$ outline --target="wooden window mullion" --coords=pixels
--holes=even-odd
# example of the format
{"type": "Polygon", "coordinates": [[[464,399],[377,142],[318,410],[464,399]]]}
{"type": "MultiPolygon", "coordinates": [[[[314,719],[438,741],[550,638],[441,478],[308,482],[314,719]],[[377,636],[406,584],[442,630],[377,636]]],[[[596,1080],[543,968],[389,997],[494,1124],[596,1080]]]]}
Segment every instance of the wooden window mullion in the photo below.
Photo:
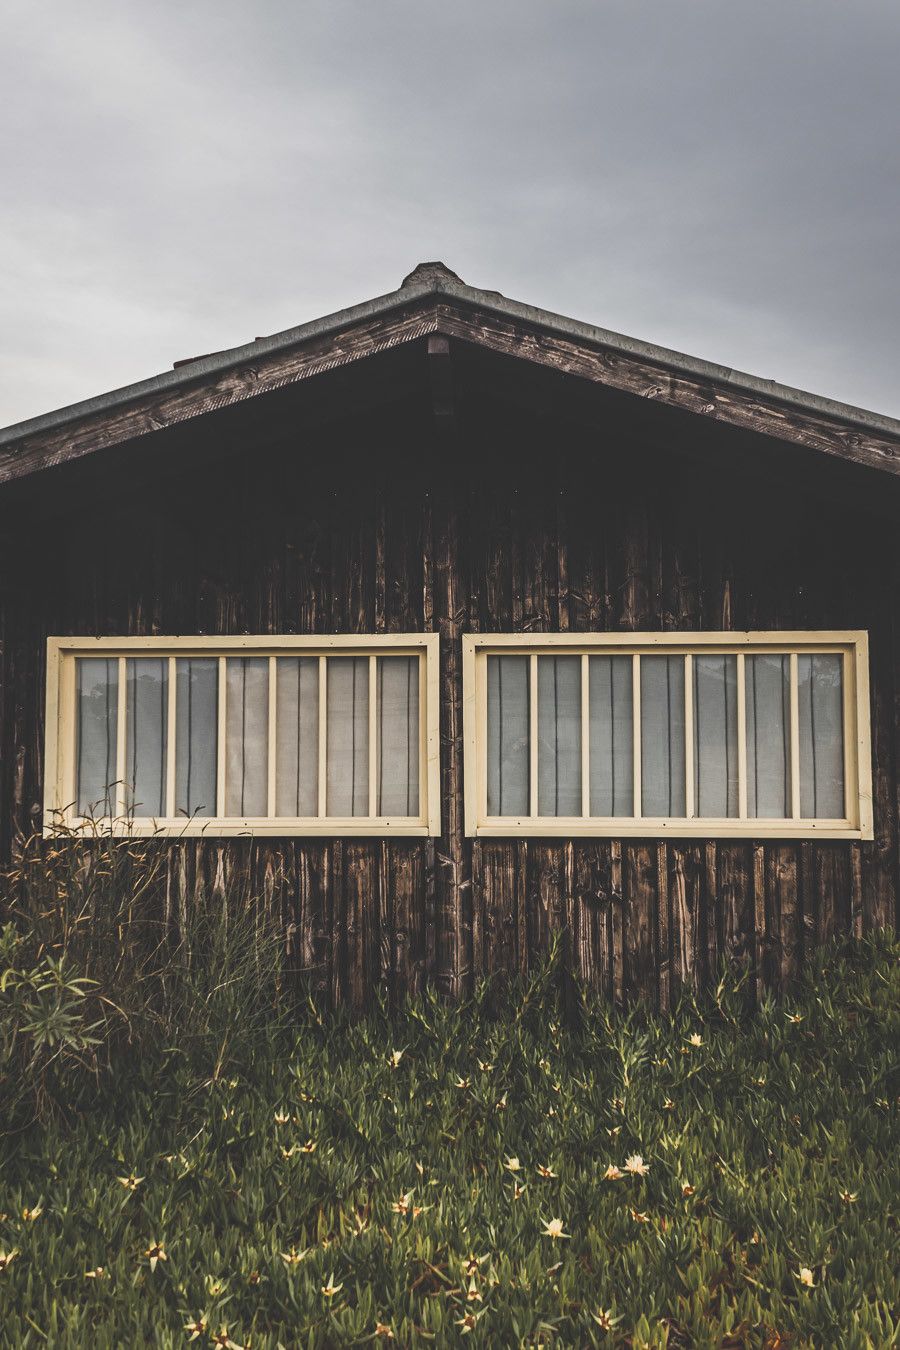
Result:
{"type": "Polygon", "coordinates": [[[216,814],[220,819],[226,816],[226,743],[227,657],[219,656],[217,666],[217,726],[216,749],[216,814]]]}
{"type": "Polygon", "coordinates": [[[177,709],[176,705],[177,693],[177,657],[170,655],[167,662],[168,690],[166,756],[166,785],[165,814],[167,818],[174,819],[176,812],[176,755],[177,709]]]}
{"type": "Polygon", "coordinates": [[[590,714],[589,691],[589,656],[584,652],[581,657],[581,816],[586,819],[590,816],[590,752],[589,725],[590,714]]]}
{"type": "Polygon", "coordinates": [[[792,651],[789,658],[790,720],[790,782],[791,790],[790,813],[793,820],[800,820],[800,768],[799,739],[799,694],[798,671],[798,652],[792,651]]]}
{"type": "Polygon", "coordinates": [[[533,652],[529,659],[529,816],[533,818],[538,816],[538,656],[533,652]]]}
{"type": "Polygon", "coordinates": [[[633,729],[633,815],[636,820],[643,816],[642,806],[641,720],[641,679],[640,656],[637,652],[632,655],[632,707],[633,729]]]}
{"type": "Polygon", "coordinates": [[[694,695],[693,684],[694,672],[692,654],[686,654],[684,658],[684,729],[685,751],[685,815],[688,819],[695,817],[694,728],[694,695]]]}
{"type": "Polygon", "coordinates": [[[120,819],[125,815],[126,797],[126,749],[127,703],[126,660],[125,656],[119,656],[117,664],[116,757],[113,810],[115,819],[120,819]]]}
{"type": "Polygon", "coordinates": [[[373,818],[378,815],[378,776],[377,737],[378,717],[377,694],[377,657],[370,653],[368,660],[368,813],[373,818]]]}
{"type": "Polygon", "coordinates": [[[318,762],[317,817],[322,820],[326,815],[327,795],[327,658],[320,654],[318,674],[318,762]]]}
{"type": "MultiPolygon", "coordinates": [[[[268,659],[268,694],[267,759],[267,817],[274,818],[277,813],[277,712],[277,658],[271,655],[268,659]]],[[[298,720],[301,714],[298,700],[298,720]]]]}
{"type": "Polygon", "coordinates": [[[747,739],[746,716],[746,677],[745,654],[739,651],[736,658],[737,712],[737,751],[738,773],[738,818],[746,821],[748,808],[747,799],[747,739]]]}

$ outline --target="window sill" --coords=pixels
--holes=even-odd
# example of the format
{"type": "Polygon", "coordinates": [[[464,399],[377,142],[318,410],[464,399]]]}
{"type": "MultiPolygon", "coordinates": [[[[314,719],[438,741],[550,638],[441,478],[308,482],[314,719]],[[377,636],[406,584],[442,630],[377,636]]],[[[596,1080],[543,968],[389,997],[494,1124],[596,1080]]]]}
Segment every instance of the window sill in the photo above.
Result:
{"type": "Polygon", "coordinates": [[[429,825],[421,820],[344,818],[313,820],[265,817],[241,819],[220,819],[212,818],[105,821],[86,821],[79,819],[45,824],[43,834],[45,838],[56,838],[72,834],[83,838],[100,837],[137,838],[275,838],[318,837],[322,838],[355,837],[430,837],[429,825]]]}
{"type": "Polygon", "coordinates": [[[541,819],[511,818],[489,818],[476,826],[471,836],[477,838],[623,838],[708,840],[712,839],[763,840],[777,839],[794,840],[810,839],[853,840],[873,839],[873,831],[864,831],[847,820],[829,820],[807,821],[748,819],[744,820],[650,819],[586,819],[579,817],[541,819]]]}

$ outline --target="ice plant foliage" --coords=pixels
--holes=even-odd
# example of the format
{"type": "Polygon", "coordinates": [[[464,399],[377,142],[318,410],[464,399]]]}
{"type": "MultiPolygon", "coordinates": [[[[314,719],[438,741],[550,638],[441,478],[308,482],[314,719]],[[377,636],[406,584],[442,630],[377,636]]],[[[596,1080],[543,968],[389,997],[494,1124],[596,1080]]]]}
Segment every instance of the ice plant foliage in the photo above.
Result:
{"type": "MultiPolygon", "coordinates": [[[[136,1054],[126,1038],[112,1075],[92,1071],[82,1104],[65,1115],[21,1119],[0,1146],[0,1344],[109,1347],[151,1344],[325,1350],[342,1345],[611,1347],[833,1345],[855,1350],[900,1343],[900,1277],[894,1246],[900,1203],[900,1142],[896,1045],[900,1042],[900,945],[870,939],[831,958],[785,1008],[769,1001],[749,1016],[743,990],[723,982],[707,1001],[686,997],[672,1017],[656,1019],[642,1006],[619,1014],[585,994],[567,1024],[554,970],[537,969],[525,983],[505,980],[457,1007],[430,995],[353,1019],[331,1015],[304,993],[284,1016],[241,1027],[242,1008],[231,1003],[205,1038],[192,1039],[198,1007],[136,1054]]],[[[261,977],[254,966],[241,1006],[261,977]]]]}

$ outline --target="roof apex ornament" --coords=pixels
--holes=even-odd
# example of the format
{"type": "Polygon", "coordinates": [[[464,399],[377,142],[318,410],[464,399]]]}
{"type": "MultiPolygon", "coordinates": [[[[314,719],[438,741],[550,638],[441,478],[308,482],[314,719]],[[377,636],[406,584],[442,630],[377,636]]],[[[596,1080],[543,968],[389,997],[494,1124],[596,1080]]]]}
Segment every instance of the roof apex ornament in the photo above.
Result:
{"type": "Polygon", "coordinates": [[[449,281],[464,284],[459,276],[440,261],[427,261],[418,264],[402,281],[400,289],[404,289],[416,285],[431,285],[436,289],[440,289],[440,284],[449,281]]]}

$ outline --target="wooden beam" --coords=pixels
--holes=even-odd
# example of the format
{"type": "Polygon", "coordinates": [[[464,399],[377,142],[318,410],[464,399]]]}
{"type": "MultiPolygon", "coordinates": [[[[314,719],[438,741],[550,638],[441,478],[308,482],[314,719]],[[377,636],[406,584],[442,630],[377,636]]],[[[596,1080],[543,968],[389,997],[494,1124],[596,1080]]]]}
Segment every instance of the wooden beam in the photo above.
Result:
{"type": "Polygon", "coordinates": [[[293,349],[279,351],[173,388],[145,392],[130,402],[56,425],[10,444],[0,455],[0,484],[180,425],[208,413],[239,404],[424,337],[429,338],[429,359],[435,367],[432,395],[435,416],[448,416],[453,406],[449,374],[449,338],[455,338],[512,357],[786,443],[798,445],[856,465],[900,476],[900,438],[731,384],[651,361],[645,356],[562,335],[533,322],[508,317],[442,296],[439,302],[430,294],[408,308],[368,319],[340,332],[312,338],[293,349]]]}
{"type": "Polygon", "coordinates": [[[427,348],[432,411],[438,425],[449,422],[454,413],[454,398],[450,346],[449,338],[439,333],[431,333],[427,339],[427,348]]]}

